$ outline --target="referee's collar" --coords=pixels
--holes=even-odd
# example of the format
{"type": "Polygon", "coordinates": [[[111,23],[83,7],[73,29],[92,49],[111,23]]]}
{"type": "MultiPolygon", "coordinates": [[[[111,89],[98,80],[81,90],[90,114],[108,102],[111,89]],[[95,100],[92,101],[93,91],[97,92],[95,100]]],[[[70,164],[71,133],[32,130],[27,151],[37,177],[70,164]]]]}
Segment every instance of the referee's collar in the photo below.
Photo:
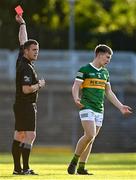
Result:
{"type": "Polygon", "coordinates": [[[23,60],[29,64],[31,64],[32,66],[33,63],[23,56],[23,60]]]}

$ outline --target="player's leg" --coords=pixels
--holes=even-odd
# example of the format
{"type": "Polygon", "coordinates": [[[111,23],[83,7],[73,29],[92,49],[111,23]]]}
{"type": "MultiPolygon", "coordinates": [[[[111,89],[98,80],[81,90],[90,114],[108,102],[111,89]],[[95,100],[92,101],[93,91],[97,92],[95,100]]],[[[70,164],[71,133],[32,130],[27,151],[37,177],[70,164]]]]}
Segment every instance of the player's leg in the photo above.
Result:
{"type": "MultiPolygon", "coordinates": [[[[92,149],[92,146],[94,141],[93,141],[91,142],[90,142],[88,146],[82,154],[81,153],[80,160],[82,162],[87,162],[88,160],[88,158],[92,149]]],[[[97,136],[99,132],[101,127],[96,127],[96,136],[97,136]]],[[[94,138],[94,140],[95,140],[95,139],[94,138]]]]}
{"type": "Polygon", "coordinates": [[[84,130],[84,135],[80,138],[78,142],[75,150],[75,154],[79,155],[80,156],[87,147],[89,144],[90,143],[94,140],[96,133],[96,126],[94,121],[90,121],[86,120],[88,121],[82,121],[82,125],[84,130]]]}
{"type": "MultiPolygon", "coordinates": [[[[89,156],[91,151],[92,147],[94,141],[91,141],[89,145],[81,155],[80,158],[79,166],[77,170],[78,174],[87,174],[89,173],[85,170],[84,172],[86,162],[87,162],[89,156]]],[[[95,137],[97,136],[99,132],[103,122],[103,113],[93,112],[93,113],[95,116],[96,131],[96,135],[95,137]]]]}
{"type": "MultiPolygon", "coordinates": [[[[85,164],[87,163],[90,153],[91,152],[93,143],[95,139],[94,140],[90,142],[88,146],[85,150],[85,152],[84,150],[80,157],[80,160],[79,165],[77,170],[78,174],[84,173],[88,173],[87,172],[85,169],[85,164]]],[[[101,127],[96,127],[96,137],[98,135],[100,128],[101,127]]]]}
{"type": "Polygon", "coordinates": [[[96,133],[96,126],[94,121],[91,121],[85,120],[80,122],[82,122],[82,125],[84,130],[84,134],[79,140],[76,146],[75,152],[74,156],[71,161],[68,168],[68,173],[70,174],[74,174],[75,172],[76,166],[78,162],[78,160],[81,155],[85,149],[86,149],[90,142],[92,142],[94,140],[96,133]]]}

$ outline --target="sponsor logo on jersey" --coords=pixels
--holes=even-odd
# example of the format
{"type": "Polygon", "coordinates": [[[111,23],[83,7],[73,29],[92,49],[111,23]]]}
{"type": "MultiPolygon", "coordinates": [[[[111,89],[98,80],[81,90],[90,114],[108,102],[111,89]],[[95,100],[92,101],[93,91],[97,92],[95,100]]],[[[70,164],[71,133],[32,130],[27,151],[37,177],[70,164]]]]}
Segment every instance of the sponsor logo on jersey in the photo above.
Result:
{"type": "Polygon", "coordinates": [[[90,88],[101,89],[105,89],[106,80],[99,79],[93,78],[89,78],[85,79],[85,80],[82,85],[82,88],[90,88]]]}
{"type": "Polygon", "coordinates": [[[95,73],[89,73],[90,76],[95,76],[95,73]]]}

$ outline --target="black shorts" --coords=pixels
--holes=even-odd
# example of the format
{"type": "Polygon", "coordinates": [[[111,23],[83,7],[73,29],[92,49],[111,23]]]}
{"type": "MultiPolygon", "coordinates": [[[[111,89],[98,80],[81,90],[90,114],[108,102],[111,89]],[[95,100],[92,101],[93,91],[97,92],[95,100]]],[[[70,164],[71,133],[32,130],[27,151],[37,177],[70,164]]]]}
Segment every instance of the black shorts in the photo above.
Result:
{"type": "Polygon", "coordinates": [[[35,103],[15,103],[13,109],[14,109],[15,123],[15,130],[22,131],[35,131],[36,127],[37,112],[37,108],[35,103]]]}

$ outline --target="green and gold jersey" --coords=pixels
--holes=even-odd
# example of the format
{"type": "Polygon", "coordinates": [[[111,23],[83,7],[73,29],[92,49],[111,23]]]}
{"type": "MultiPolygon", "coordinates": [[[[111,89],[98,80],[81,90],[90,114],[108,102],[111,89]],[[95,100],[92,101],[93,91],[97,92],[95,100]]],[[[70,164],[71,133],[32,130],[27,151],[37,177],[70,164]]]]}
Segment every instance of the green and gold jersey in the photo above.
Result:
{"type": "Polygon", "coordinates": [[[81,90],[82,88],[81,97],[81,102],[84,106],[83,110],[84,109],[91,109],[94,111],[99,112],[103,112],[104,110],[104,103],[105,87],[107,82],[108,84],[109,80],[109,74],[107,69],[106,68],[102,68],[98,69],[96,68],[90,63],[85,66],[81,67],[77,73],[76,80],[82,81],[81,90]]]}

